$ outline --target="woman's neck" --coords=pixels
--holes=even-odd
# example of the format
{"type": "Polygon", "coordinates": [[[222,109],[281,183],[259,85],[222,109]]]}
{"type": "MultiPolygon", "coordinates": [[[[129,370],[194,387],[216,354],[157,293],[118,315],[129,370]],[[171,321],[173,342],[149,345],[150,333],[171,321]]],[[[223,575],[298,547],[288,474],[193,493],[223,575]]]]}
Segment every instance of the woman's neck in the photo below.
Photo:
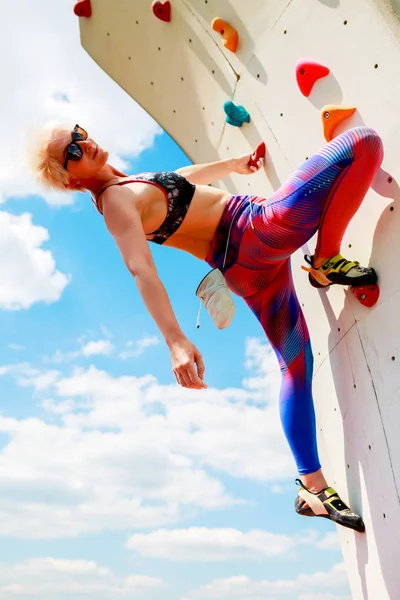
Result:
{"type": "Polygon", "coordinates": [[[95,195],[97,195],[101,189],[119,179],[122,178],[128,177],[127,174],[120,171],[112,166],[108,164],[94,177],[85,179],[81,181],[81,185],[86,189],[91,192],[95,195]]]}

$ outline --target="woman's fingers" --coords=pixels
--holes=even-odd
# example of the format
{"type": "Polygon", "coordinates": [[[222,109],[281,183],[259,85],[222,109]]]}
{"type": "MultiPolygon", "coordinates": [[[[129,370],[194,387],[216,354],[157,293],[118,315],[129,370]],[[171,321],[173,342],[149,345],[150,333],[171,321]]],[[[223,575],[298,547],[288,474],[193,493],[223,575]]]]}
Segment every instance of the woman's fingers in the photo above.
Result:
{"type": "Polygon", "coordinates": [[[179,385],[186,388],[195,389],[204,389],[208,386],[203,382],[204,372],[204,365],[201,354],[193,344],[187,340],[183,340],[170,346],[172,365],[174,374],[179,385]]]}
{"type": "Polygon", "coordinates": [[[205,366],[202,357],[202,356],[198,350],[195,354],[194,359],[197,369],[197,373],[198,375],[205,387],[207,387],[204,381],[205,366]]]}
{"type": "Polygon", "coordinates": [[[254,173],[258,171],[262,167],[264,160],[264,159],[260,158],[256,163],[250,164],[248,165],[249,171],[249,172],[254,173]]]}
{"type": "Polygon", "coordinates": [[[206,387],[206,386],[198,374],[194,363],[191,363],[187,370],[188,375],[193,386],[194,387],[198,389],[202,389],[206,387]]]}
{"type": "MultiPolygon", "coordinates": [[[[206,384],[202,380],[202,379],[197,372],[193,362],[192,364],[181,367],[175,370],[174,372],[178,383],[183,387],[191,389],[203,389],[207,388],[206,384]]],[[[204,366],[203,371],[204,373],[204,366]]]]}
{"type": "Polygon", "coordinates": [[[179,385],[186,388],[190,388],[191,387],[190,383],[190,379],[187,375],[183,370],[180,369],[175,371],[175,376],[179,385]]]}

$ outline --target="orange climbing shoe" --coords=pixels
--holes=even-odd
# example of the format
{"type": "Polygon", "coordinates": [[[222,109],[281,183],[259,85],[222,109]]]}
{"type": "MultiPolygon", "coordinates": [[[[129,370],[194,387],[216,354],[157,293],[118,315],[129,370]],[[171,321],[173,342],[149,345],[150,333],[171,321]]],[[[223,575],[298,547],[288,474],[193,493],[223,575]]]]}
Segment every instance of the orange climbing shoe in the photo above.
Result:
{"type": "Polygon", "coordinates": [[[341,499],[337,493],[333,488],[329,487],[317,493],[312,492],[305,487],[299,479],[296,479],[296,483],[300,486],[295,502],[295,511],[302,516],[317,517],[322,517],[333,521],[333,522],[361,533],[365,531],[365,526],[362,518],[351,510],[341,499]]]}
{"type": "Polygon", "coordinates": [[[333,284],[346,285],[357,287],[367,285],[374,285],[377,281],[377,275],[375,270],[371,267],[361,267],[358,261],[347,261],[340,253],[328,260],[321,266],[317,270],[313,265],[313,261],[314,257],[309,255],[304,256],[305,260],[311,267],[302,266],[302,269],[309,273],[309,281],[312,286],[318,288],[328,287],[333,284]]]}

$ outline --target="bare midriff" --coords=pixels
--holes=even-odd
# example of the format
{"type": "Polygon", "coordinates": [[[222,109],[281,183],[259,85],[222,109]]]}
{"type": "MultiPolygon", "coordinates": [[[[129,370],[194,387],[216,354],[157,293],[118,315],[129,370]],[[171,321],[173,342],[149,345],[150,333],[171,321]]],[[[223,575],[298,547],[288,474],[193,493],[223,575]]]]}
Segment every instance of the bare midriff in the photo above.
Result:
{"type": "MultiPolygon", "coordinates": [[[[175,233],[165,241],[164,245],[183,250],[192,254],[203,261],[208,253],[226,204],[232,195],[218,188],[205,185],[196,185],[196,189],[190,205],[183,222],[175,233]]],[[[133,191],[132,205],[136,205],[142,216],[143,229],[148,240],[151,241],[151,232],[156,230],[163,222],[167,213],[166,195],[160,190],[151,185],[140,182],[134,182],[123,186],[133,191]]]]}

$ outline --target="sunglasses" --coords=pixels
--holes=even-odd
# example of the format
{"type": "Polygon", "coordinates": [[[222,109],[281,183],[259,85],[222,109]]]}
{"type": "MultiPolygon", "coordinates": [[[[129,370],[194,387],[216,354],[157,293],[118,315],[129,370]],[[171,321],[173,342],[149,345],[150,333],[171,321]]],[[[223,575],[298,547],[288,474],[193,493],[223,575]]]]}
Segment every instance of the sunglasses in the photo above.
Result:
{"type": "Polygon", "coordinates": [[[64,169],[67,169],[68,161],[78,161],[82,158],[83,154],[83,149],[75,142],[87,140],[89,134],[82,128],[78,125],[76,125],[71,133],[72,142],[66,147],[65,156],[64,169]]]}

